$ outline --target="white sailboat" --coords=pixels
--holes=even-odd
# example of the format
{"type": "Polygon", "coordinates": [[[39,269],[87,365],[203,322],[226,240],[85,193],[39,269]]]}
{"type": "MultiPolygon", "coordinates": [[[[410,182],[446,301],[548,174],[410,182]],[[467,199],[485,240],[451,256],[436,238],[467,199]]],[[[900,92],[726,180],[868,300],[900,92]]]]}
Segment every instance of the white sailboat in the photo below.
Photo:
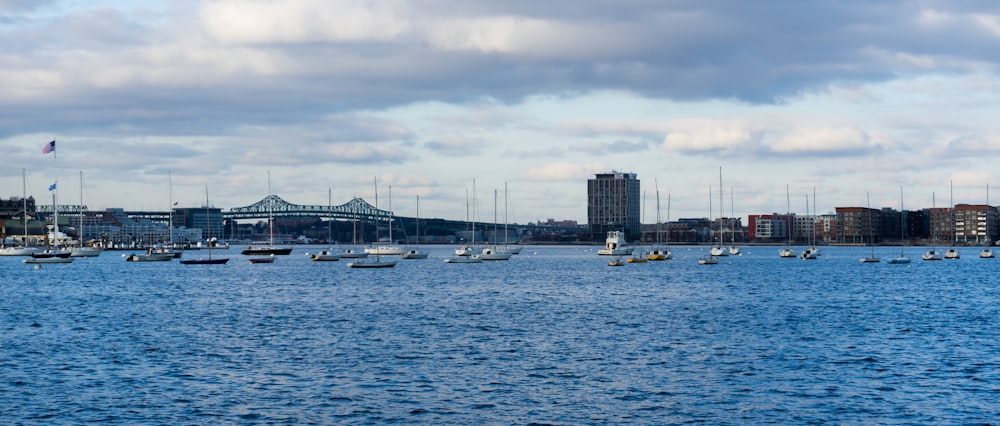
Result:
{"type": "Polygon", "coordinates": [[[376,224],[376,241],[369,246],[363,250],[370,255],[381,255],[385,256],[390,255],[401,255],[404,250],[399,247],[394,245],[395,242],[392,237],[394,217],[392,210],[392,198],[391,187],[390,185],[388,195],[389,199],[388,204],[389,216],[386,220],[388,225],[388,242],[384,243],[378,240],[378,232],[379,226],[376,224]]]}
{"type": "Polygon", "coordinates": [[[26,186],[26,169],[22,169],[22,192],[23,190],[22,201],[23,206],[21,211],[23,226],[23,234],[20,245],[16,246],[8,246],[4,245],[0,250],[0,256],[30,256],[31,254],[41,252],[43,248],[28,246],[27,230],[28,226],[27,201],[26,186]]]}
{"type": "Polygon", "coordinates": [[[901,216],[900,214],[901,230],[901,247],[899,256],[890,260],[889,264],[906,264],[910,263],[910,259],[905,256],[906,236],[906,214],[903,205],[903,191],[901,185],[900,190],[900,208],[901,216]]]}
{"type": "MultiPolygon", "coordinates": [[[[347,264],[349,268],[390,268],[395,266],[397,262],[394,260],[383,260],[382,255],[378,253],[374,253],[369,257],[365,259],[347,264]]],[[[375,210],[378,211],[378,202],[377,179],[376,177],[374,181],[375,195],[375,210]]],[[[376,218],[376,223],[378,222],[378,218],[376,218]]],[[[377,234],[377,226],[376,228],[376,236],[377,234]]]]}
{"type": "MultiPolygon", "coordinates": [[[[934,227],[933,222],[931,231],[932,235],[932,240],[934,244],[934,247],[922,254],[922,260],[931,261],[942,260],[943,256],[940,251],[937,250],[937,233],[934,227]]],[[[934,193],[932,191],[932,211],[936,210],[936,198],[934,193]]]]}
{"type": "MultiPolygon", "coordinates": [[[[314,261],[339,261],[341,256],[338,254],[333,252],[332,248],[318,252],[309,257],[314,261]]],[[[332,189],[328,189],[328,243],[331,245],[333,240],[332,235],[332,224],[333,220],[332,213],[332,189]]]]}
{"type": "Polygon", "coordinates": [[[867,218],[867,229],[869,237],[869,247],[871,248],[871,252],[870,256],[867,256],[860,259],[860,263],[879,263],[880,259],[875,255],[874,250],[874,232],[872,228],[871,212],[870,205],[870,196],[866,191],[867,205],[868,210],[864,213],[867,218]]]}
{"type": "MultiPolygon", "coordinates": [[[[499,261],[502,260],[509,260],[512,255],[511,253],[506,251],[494,242],[493,247],[487,247],[482,249],[480,256],[483,260],[499,261]]],[[[498,224],[497,220],[498,212],[498,197],[497,190],[494,190],[494,215],[493,234],[495,239],[498,232],[498,224]]]]}
{"type": "Polygon", "coordinates": [[[506,244],[504,250],[514,255],[520,254],[522,248],[519,246],[512,246],[509,244],[508,231],[509,218],[508,217],[509,200],[507,183],[505,181],[505,194],[504,231],[504,244],[506,244]]]}
{"type": "Polygon", "coordinates": [[[952,235],[952,247],[945,251],[944,258],[947,259],[960,259],[960,252],[954,246],[957,242],[958,235],[956,230],[955,207],[953,200],[953,187],[950,192],[951,193],[950,198],[949,217],[950,221],[950,232],[952,235]]]}
{"type": "Polygon", "coordinates": [[[790,211],[790,197],[788,184],[786,184],[786,233],[788,237],[788,246],[779,250],[779,257],[784,258],[793,258],[797,257],[797,254],[793,248],[791,248],[793,241],[793,235],[794,225],[793,221],[789,220],[791,216],[790,211]]]}
{"type": "Polygon", "coordinates": [[[256,246],[252,245],[243,250],[240,254],[249,255],[263,255],[267,256],[280,255],[287,255],[291,253],[292,247],[282,247],[274,245],[273,234],[274,221],[273,216],[273,207],[274,201],[271,196],[272,196],[270,175],[269,171],[267,175],[268,185],[268,196],[267,200],[268,208],[268,215],[269,237],[267,246],[258,245],[256,246]]]}
{"type": "MultiPolygon", "coordinates": [[[[720,247],[713,247],[709,251],[708,255],[704,256],[698,259],[698,263],[702,265],[713,265],[718,264],[718,256],[714,253],[724,252],[720,247]]],[[[709,205],[710,209],[709,218],[711,224],[712,210],[712,206],[711,185],[709,191],[709,205]]],[[[711,225],[710,227],[710,235],[711,233],[711,225]]]]}
{"type": "Polygon", "coordinates": [[[369,254],[357,248],[358,242],[358,227],[362,225],[356,216],[352,221],[352,248],[342,250],[339,254],[340,258],[367,258],[369,254]]]}
{"type": "MultiPolygon", "coordinates": [[[[481,255],[474,253],[472,247],[475,243],[476,228],[475,227],[475,213],[473,210],[471,218],[471,244],[461,246],[454,251],[454,256],[444,259],[444,263],[463,264],[482,263],[481,255]]],[[[466,196],[466,211],[467,215],[466,222],[470,224],[470,213],[469,196],[467,191],[466,196]]],[[[475,196],[475,179],[473,179],[473,197],[475,196]]],[[[473,206],[476,201],[473,199],[473,206]]]]}
{"type": "Polygon", "coordinates": [[[71,257],[94,257],[99,256],[102,252],[101,248],[86,245],[83,238],[84,232],[84,217],[82,208],[83,206],[83,175],[81,170],[80,173],[80,209],[78,213],[78,220],[79,228],[78,233],[79,245],[77,246],[67,248],[71,253],[71,257]]]}
{"type": "Polygon", "coordinates": [[[735,238],[736,232],[735,232],[733,219],[735,216],[734,197],[733,193],[734,191],[731,185],[731,215],[729,219],[730,227],[731,240],[731,244],[728,250],[730,255],[742,255],[740,248],[735,245],[735,238]]]}
{"type": "Polygon", "coordinates": [[[52,193],[53,221],[52,236],[49,240],[52,242],[50,247],[42,251],[29,254],[32,258],[24,260],[24,263],[71,263],[72,259],[69,251],[60,249],[60,239],[57,197],[58,185],[56,155],[56,141],[54,140],[47,144],[43,150],[43,154],[53,153],[53,165],[54,183],[48,188],[52,193]]]}
{"type": "Polygon", "coordinates": [[[419,195],[417,195],[416,200],[416,245],[406,251],[400,256],[404,259],[426,259],[428,256],[428,252],[420,249],[420,245],[419,245],[421,236],[420,231],[420,222],[419,199],[419,195]]]}
{"type": "MultiPolygon", "coordinates": [[[[640,237],[638,247],[638,253],[634,253],[634,255],[627,258],[626,261],[628,263],[647,263],[648,259],[643,251],[644,249],[642,235],[640,226],[640,237]]],[[[644,222],[645,206],[645,192],[643,192],[642,211],[642,215],[640,218],[640,224],[644,222]]]]}
{"type": "MultiPolygon", "coordinates": [[[[709,253],[713,256],[720,257],[729,255],[729,252],[723,247],[724,241],[724,224],[723,220],[724,212],[722,182],[722,169],[720,166],[719,171],[720,190],[719,188],[720,207],[719,224],[719,234],[718,245],[713,246],[709,253]]],[[[711,194],[711,187],[710,192],[711,194]]]]}
{"type": "MultiPolygon", "coordinates": [[[[810,246],[800,254],[800,258],[804,260],[814,260],[818,258],[819,254],[819,249],[815,245],[815,227],[816,229],[815,210],[815,187],[813,187],[813,212],[811,228],[810,246]]],[[[807,216],[809,216],[809,200],[807,194],[806,199],[807,216]]]]}
{"type": "MultiPolygon", "coordinates": [[[[229,260],[229,258],[213,258],[212,256],[213,244],[209,243],[206,246],[207,258],[203,259],[188,259],[179,261],[181,264],[192,265],[207,265],[226,264],[229,260]]],[[[206,241],[210,242],[212,239],[211,217],[207,183],[205,186],[205,196],[206,231],[206,241]]]]}

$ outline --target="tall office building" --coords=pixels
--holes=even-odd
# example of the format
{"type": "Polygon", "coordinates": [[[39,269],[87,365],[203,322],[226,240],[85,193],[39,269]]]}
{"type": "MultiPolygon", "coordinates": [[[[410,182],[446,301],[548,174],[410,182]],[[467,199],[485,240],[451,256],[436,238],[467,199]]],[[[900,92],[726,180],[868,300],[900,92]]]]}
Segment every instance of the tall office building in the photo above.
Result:
{"type": "Polygon", "coordinates": [[[594,179],[588,179],[588,224],[593,235],[599,238],[603,238],[607,231],[614,230],[624,231],[628,240],[633,241],[639,238],[641,232],[640,223],[641,210],[640,183],[635,173],[624,173],[613,171],[609,173],[596,174],[594,179]]]}

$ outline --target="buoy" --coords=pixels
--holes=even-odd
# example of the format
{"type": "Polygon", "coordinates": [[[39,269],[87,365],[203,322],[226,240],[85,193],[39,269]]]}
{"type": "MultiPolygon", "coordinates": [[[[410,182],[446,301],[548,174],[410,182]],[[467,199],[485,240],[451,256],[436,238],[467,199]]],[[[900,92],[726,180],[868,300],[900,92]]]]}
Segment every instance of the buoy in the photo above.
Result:
{"type": "Polygon", "coordinates": [[[41,269],[42,267],[43,266],[39,264],[35,264],[34,267],[34,269],[41,269]]]}

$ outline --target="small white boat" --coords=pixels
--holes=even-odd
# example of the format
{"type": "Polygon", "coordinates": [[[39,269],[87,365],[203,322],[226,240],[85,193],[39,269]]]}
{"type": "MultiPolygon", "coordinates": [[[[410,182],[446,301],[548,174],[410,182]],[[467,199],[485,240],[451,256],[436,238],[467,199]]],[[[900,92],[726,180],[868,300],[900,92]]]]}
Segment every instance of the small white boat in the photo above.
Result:
{"type": "Polygon", "coordinates": [[[862,263],[880,263],[881,259],[876,256],[868,256],[860,259],[861,264],[862,263]]]}
{"type": "Polygon", "coordinates": [[[479,255],[470,255],[468,256],[458,256],[445,259],[443,263],[482,263],[482,260],[479,255]]]}
{"type": "Polygon", "coordinates": [[[348,267],[353,268],[387,268],[394,267],[397,262],[393,260],[394,261],[385,261],[378,259],[379,260],[368,261],[364,261],[354,262],[348,263],[348,267]]]}
{"type": "Polygon", "coordinates": [[[800,258],[804,260],[814,260],[818,258],[819,253],[819,249],[815,247],[809,247],[800,254],[800,258]]]}
{"type": "Polygon", "coordinates": [[[621,266],[625,265],[625,262],[620,258],[617,258],[613,259],[608,262],[608,266],[621,266]]]}
{"type": "Polygon", "coordinates": [[[710,255],[715,257],[728,256],[728,253],[723,247],[719,246],[715,246],[710,249],[710,255]]]}
{"type": "Polygon", "coordinates": [[[324,250],[317,253],[310,255],[310,258],[314,261],[339,261],[342,255],[335,253],[331,250],[324,250]]]}
{"type": "Polygon", "coordinates": [[[483,260],[509,260],[512,255],[511,253],[506,252],[499,250],[495,247],[491,248],[484,248],[479,256],[483,260]]]}
{"type": "Polygon", "coordinates": [[[606,239],[605,248],[598,250],[597,255],[628,256],[633,253],[633,249],[627,245],[624,233],[620,231],[608,231],[606,239]]]}
{"type": "Polygon", "coordinates": [[[939,260],[943,260],[943,255],[938,251],[934,249],[925,252],[922,256],[922,260],[928,261],[939,260]]]}
{"type": "Polygon", "coordinates": [[[30,264],[57,264],[72,263],[75,259],[71,257],[60,257],[38,258],[32,258],[23,259],[23,263],[30,264]]]}
{"type": "Polygon", "coordinates": [[[698,263],[702,265],[713,265],[718,264],[718,258],[714,256],[708,255],[710,256],[705,256],[701,258],[699,258],[698,263]]]}
{"type": "Polygon", "coordinates": [[[6,247],[0,248],[0,256],[30,256],[34,253],[39,253],[45,249],[38,247],[14,246],[16,247],[6,247]]]}
{"type": "Polygon", "coordinates": [[[456,249],[455,248],[454,255],[457,256],[471,256],[473,252],[472,248],[468,246],[463,246],[456,249]]]}
{"type": "Polygon", "coordinates": [[[401,258],[406,259],[425,259],[428,257],[428,253],[425,251],[417,249],[410,249],[401,254],[401,258]]]}
{"type": "Polygon", "coordinates": [[[369,253],[360,252],[354,249],[347,249],[342,251],[339,255],[342,258],[367,258],[369,253]]]}
{"type": "Polygon", "coordinates": [[[162,261],[169,261],[175,258],[172,253],[158,253],[150,249],[144,254],[139,254],[133,253],[127,256],[124,260],[131,262],[139,262],[162,261]]]}
{"type": "Polygon", "coordinates": [[[372,245],[364,249],[364,252],[370,255],[395,256],[402,255],[404,251],[401,247],[394,246],[388,245],[372,245]]]}
{"type": "Polygon", "coordinates": [[[960,258],[960,254],[958,250],[953,248],[950,248],[945,252],[944,257],[946,259],[958,259],[960,258]]]}
{"type": "Polygon", "coordinates": [[[994,253],[991,248],[985,248],[980,251],[979,256],[981,258],[994,258],[994,253]]]}
{"type": "Polygon", "coordinates": [[[893,264],[906,264],[910,263],[910,259],[907,257],[903,256],[899,256],[890,260],[888,263],[893,264]]]}
{"type": "Polygon", "coordinates": [[[783,248],[779,250],[779,257],[784,258],[793,258],[797,257],[796,251],[790,248],[783,248]]]}
{"type": "Polygon", "coordinates": [[[100,255],[103,250],[99,248],[95,247],[83,246],[78,246],[74,247],[68,247],[65,249],[71,252],[70,257],[96,257],[100,255]]]}

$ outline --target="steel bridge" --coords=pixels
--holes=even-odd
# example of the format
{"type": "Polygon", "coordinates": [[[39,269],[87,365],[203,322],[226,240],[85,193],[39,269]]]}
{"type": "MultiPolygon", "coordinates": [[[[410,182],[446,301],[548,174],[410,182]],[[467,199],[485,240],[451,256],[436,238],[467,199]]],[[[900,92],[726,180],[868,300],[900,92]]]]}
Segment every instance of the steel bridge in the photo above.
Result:
{"type": "Polygon", "coordinates": [[[318,217],[331,217],[337,219],[370,221],[385,220],[394,214],[390,211],[377,209],[362,199],[356,197],[344,204],[336,206],[300,205],[290,203],[276,195],[272,194],[249,206],[233,208],[223,213],[224,219],[253,219],[266,218],[270,216],[289,217],[299,216],[318,217]]]}

